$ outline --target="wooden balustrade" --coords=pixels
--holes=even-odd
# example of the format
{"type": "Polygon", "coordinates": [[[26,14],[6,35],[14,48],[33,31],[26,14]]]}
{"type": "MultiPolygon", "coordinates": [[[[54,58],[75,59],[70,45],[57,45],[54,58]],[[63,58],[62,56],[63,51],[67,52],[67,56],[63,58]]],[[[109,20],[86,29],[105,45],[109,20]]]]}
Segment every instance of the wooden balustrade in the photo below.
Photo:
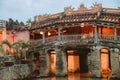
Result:
{"type": "Polygon", "coordinates": [[[53,37],[49,37],[45,39],[45,42],[48,43],[53,42],[58,40],[58,36],[51,36],[53,37]]]}
{"type": "MultiPolygon", "coordinates": [[[[66,41],[71,42],[69,41],[74,42],[79,42],[81,40],[95,40],[95,38],[93,34],[75,34],[77,35],[73,34],[75,35],[61,35],[60,37],[60,41],[63,41],[68,42],[66,41]]],[[[100,34],[98,34],[98,40],[107,41],[114,41],[114,35],[100,34]]],[[[53,36],[45,38],[45,43],[49,43],[53,42],[58,41],[58,36],[53,36]]],[[[41,44],[43,43],[42,39],[38,39],[40,40],[36,40],[34,44],[34,45],[41,44]]],[[[120,41],[120,36],[118,36],[117,39],[117,41],[120,41]]]]}
{"type": "Polygon", "coordinates": [[[105,40],[106,41],[107,40],[112,41],[110,40],[114,40],[114,35],[102,34],[98,34],[98,39],[101,40],[105,40]]]}

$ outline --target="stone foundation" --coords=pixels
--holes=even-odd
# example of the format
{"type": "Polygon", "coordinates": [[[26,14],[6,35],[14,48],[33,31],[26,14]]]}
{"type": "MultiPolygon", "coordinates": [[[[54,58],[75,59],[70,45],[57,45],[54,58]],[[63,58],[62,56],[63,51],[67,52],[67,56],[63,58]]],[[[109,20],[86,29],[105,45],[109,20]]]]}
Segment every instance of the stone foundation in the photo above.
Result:
{"type": "Polygon", "coordinates": [[[119,77],[116,75],[120,74],[120,72],[118,71],[120,71],[119,58],[119,52],[118,51],[120,50],[116,49],[114,49],[110,51],[110,56],[111,64],[112,76],[113,77],[119,77]]]}
{"type": "Polygon", "coordinates": [[[43,51],[44,52],[40,54],[40,76],[50,76],[50,58],[48,53],[43,51]]]}
{"type": "MultiPolygon", "coordinates": [[[[68,45],[67,48],[63,49],[65,48],[59,47],[59,48],[57,47],[51,48],[46,51],[40,51],[43,53],[40,53],[40,76],[50,76],[51,74],[51,65],[50,56],[49,52],[46,52],[49,51],[50,50],[54,50],[56,53],[55,52],[56,56],[56,69],[55,76],[64,76],[68,75],[67,70],[68,67],[67,62],[67,52],[64,52],[68,50],[67,49],[72,49],[70,50],[74,49],[79,51],[81,52],[78,52],[81,58],[79,59],[82,59],[82,58],[86,60],[83,60],[83,61],[83,62],[84,63],[80,62],[81,64],[81,69],[83,69],[82,67],[85,67],[85,69],[87,68],[89,69],[85,71],[89,71],[87,72],[90,73],[90,77],[104,77],[102,76],[103,72],[102,69],[104,68],[106,68],[101,65],[104,62],[101,62],[101,59],[102,59],[105,57],[101,58],[101,53],[102,54],[100,51],[102,49],[108,49],[109,52],[107,54],[111,54],[109,55],[110,59],[109,61],[108,59],[108,63],[110,62],[109,66],[108,67],[110,70],[112,74],[112,77],[118,77],[120,74],[119,55],[118,57],[119,52],[114,48],[111,49],[111,48],[104,46],[96,45],[98,46],[94,46],[93,48],[93,45],[90,49],[90,50],[89,52],[87,47],[86,50],[84,46],[84,48],[82,47],[83,48],[79,47],[72,47],[68,48],[70,47],[68,45]]],[[[80,72],[79,70],[76,72],[80,72]]],[[[103,53],[105,54],[107,53],[103,53]]],[[[105,59],[107,59],[106,57],[105,59]]],[[[81,62],[82,60],[80,60],[81,62]]]]}
{"type": "Polygon", "coordinates": [[[56,76],[66,76],[67,74],[67,65],[66,52],[65,54],[64,50],[58,49],[56,49],[56,76]]]}
{"type": "Polygon", "coordinates": [[[98,49],[94,49],[91,53],[88,54],[88,65],[89,71],[91,75],[91,77],[101,77],[101,66],[100,57],[100,53],[98,49]]]}
{"type": "Polygon", "coordinates": [[[18,79],[22,79],[26,77],[30,74],[30,70],[27,64],[21,64],[17,65],[14,65],[10,67],[4,67],[4,68],[0,70],[0,80],[11,80],[18,79]]]}

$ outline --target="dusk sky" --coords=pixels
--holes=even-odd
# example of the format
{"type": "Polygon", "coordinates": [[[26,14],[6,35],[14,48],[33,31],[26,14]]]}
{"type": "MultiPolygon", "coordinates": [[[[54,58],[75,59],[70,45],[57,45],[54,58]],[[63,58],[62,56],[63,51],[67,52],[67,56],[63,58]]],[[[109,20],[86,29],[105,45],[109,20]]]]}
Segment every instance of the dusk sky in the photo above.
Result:
{"type": "Polygon", "coordinates": [[[93,4],[93,3],[97,2],[98,3],[102,3],[103,7],[111,8],[115,8],[120,7],[120,0],[0,0],[0,19],[7,20],[10,18],[13,18],[14,20],[18,19],[18,21],[21,21],[26,22],[30,17],[33,21],[34,16],[38,15],[42,15],[46,13],[48,14],[52,14],[64,11],[64,7],[71,6],[76,9],[78,8],[81,3],[85,4],[86,7],[90,8],[93,4]]]}

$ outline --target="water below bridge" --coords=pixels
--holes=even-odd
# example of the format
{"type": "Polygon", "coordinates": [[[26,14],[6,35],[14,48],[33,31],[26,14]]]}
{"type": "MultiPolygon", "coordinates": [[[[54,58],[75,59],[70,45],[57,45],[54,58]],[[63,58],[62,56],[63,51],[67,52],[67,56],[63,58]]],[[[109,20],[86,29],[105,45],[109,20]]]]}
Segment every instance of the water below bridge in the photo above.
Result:
{"type": "Polygon", "coordinates": [[[54,76],[48,77],[42,77],[35,79],[38,80],[112,80],[114,79],[102,78],[90,78],[89,75],[90,74],[84,73],[79,74],[81,73],[70,73],[72,74],[68,74],[68,76],[64,77],[58,77],[54,76]]]}

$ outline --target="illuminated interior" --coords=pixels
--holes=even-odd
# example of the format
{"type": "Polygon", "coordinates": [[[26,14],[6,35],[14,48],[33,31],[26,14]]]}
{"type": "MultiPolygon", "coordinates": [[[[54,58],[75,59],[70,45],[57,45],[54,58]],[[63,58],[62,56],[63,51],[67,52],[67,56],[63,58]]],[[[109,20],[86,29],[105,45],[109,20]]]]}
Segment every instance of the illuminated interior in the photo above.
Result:
{"type": "Polygon", "coordinates": [[[68,72],[75,72],[79,71],[80,67],[79,60],[79,56],[77,56],[69,55],[68,58],[68,72]]]}
{"type": "Polygon", "coordinates": [[[55,51],[51,51],[50,53],[51,61],[51,74],[54,75],[55,75],[56,71],[56,55],[55,51]]]}
{"type": "Polygon", "coordinates": [[[101,54],[101,65],[102,73],[102,77],[107,77],[111,76],[110,62],[110,54],[108,50],[109,49],[104,48],[100,50],[101,54]]]}
{"type": "Polygon", "coordinates": [[[114,33],[114,28],[112,27],[110,27],[98,26],[98,33],[101,34],[113,35],[114,33]]]}
{"type": "Polygon", "coordinates": [[[80,59],[79,55],[75,55],[76,50],[69,50],[67,51],[68,55],[68,73],[72,73],[77,72],[80,70],[80,66],[79,57],[80,59]]]}
{"type": "Polygon", "coordinates": [[[84,50],[82,54],[82,50],[79,54],[78,51],[79,50],[69,50],[67,51],[68,57],[68,73],[84,73],[88,72],[87,58],[87,54],[85,52],[84,54],[84,50]]]}
{"type": "Polygon", "coordinates": [[[108,50],[104,49],[101,49],[101,53],[102,51],[101,56],[101,62],[102,66],[101,64],[102,68],[103,69],[108,69],[109,67],[109,59],[108,50]]]}
{"type": "MultiPolygon", "coordinates": [[[[71,28],[71,25],[63,28],[62,28],[60,32],[62,36],[63,35],[76,34],[90,34],[91,38],[93,36],[94,32],[94,27],[91,26],[93,25],[88,25],[81,27],[79,26],[81,25],[77,25],[73,27],[73,25],[71,28]],[[74,31],[73,32],[73,30],[74,30],[74,31]]],[[[58,34],[58,28],[54,28],[52,29],[46,30],[45,33],[45,37],[57,36],[58,34]]],[[[38,30],[38,31],[33,32],[30,34],[30,38],[33,39],[42,39],[43,33],[42,32],[38,30]]]]}
{"type": "Polygon", "coordinates": [[[79,26],[69,27],[63,28],[61,31],[63,35],[70,34],[93,34],[94,32],[94,28],[90,25],[86,25],[88,26],[81,27],[78,25],[79,26]],[[74,31],[73,32],[73,30],[74,30],[74,31]]]}
{"type": "MultiPolygon", "coordinates": [[[[96,28],[92,26],[94,25],[87,24],[89,25],[85,25],[82,27],[81,28],[80,24],[77,24],[75,25],[69,25],[65,27],[62,28],[60,32],[61,35],[65,35],[76,34],[83,34],[83,38],[84,38],[84,34],[89,34],[91,38],[92,37],[94,36],[95,29],[96,28]]],[[[115,35],[114,34],[114,27],[105,26],[101,25],[96,25],[98,26],[97,31],[98,29],[98,34],[115,35]]],[[[58,28],[56,27],[57,28],[52,28],[48,30],[45,31],[45,37],[58,36],[58,28]]],[[[30,34],[31,39],[42,39],[43,34],[41,34],[41,31],[37,30],[39,31],[36,31],[30,34]]],[[[117,35],[120,35],[120,28],[117,28],[117,35]]]]}

